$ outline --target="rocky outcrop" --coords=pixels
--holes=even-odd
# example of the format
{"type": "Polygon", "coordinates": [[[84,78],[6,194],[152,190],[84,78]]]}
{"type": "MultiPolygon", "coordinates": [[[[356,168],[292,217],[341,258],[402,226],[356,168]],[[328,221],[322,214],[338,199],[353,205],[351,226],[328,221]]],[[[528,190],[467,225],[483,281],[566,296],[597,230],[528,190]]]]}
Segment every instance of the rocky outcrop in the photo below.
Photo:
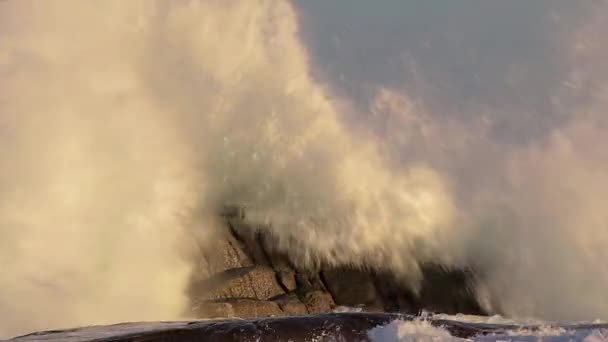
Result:
{"type": "Polygon", "coordinates": [[[344,306],[350,306],[355,307],[359,306],[368,307],[377,307],[382,306],[382,299],[375,285],[373,274],[354,269],[342,268],[323,270],[322,275],[325,283],[329,291],[337,303],[344,306]]]}
{"type": "Polygon", "coordinates": [[[224,299],[226,300],[214,302],[205,302],[199,309],[199,314],[208,318],[254,318],[277,317],[286,316],[287,314],[279,307],[278,303],[272,301],[252,299],[224,299]]]}
{"type": "Polygon", "coordinates": [[[392,312],[417,313],[423,310],[450,313],[484,314],[470,291],[471,276],[465,271],[446,271],[431,265],[423,269],[424,279],[417,295],[388,273],[344,267],[319,267],[315,269],[299,267],[285,254],[276,249],[276,239],[261,227],[255,227],[245,223],[245,213],[240,209],[228,208],[222,213],[226,223],[225,230],[215,242],[216,250],[202,254],[199,263],[206,270],[194,273],[189,292],[193,309],[199,317],[242,317],[249,318],[315,314],[332,312],[336,307],[355,307],[367,312],[392,312]]]}
{"type": "Polygon", "coordinates": [[[325,313],[330,312],[335,307],[335,303],[332,297],[329,293],[319,290],[315,290],[304,294],[300,297],[307,309],[308,313],[313,314],[325,313]]]}
{"type": "Polygon", "coordinates": [[[284,314],[290,316],[294,316],[305,315],[309,313],[307,306],[301,301],[297,295],[290,293],[292,294],[287,294],[279,296],[274,298],[273,301],[277,303],[284,314]]]}
{"type": "Polygon", "coordinates": [[[218,273],[207,279],[195,285],[199,290],[197,297],[204,300],[210,300],[236,298],[248,298],[262,300],[266,300],[285,293],[277,280],[277,276],[274,270],[267,266],[249,266],[229,269],[218,273]]]}

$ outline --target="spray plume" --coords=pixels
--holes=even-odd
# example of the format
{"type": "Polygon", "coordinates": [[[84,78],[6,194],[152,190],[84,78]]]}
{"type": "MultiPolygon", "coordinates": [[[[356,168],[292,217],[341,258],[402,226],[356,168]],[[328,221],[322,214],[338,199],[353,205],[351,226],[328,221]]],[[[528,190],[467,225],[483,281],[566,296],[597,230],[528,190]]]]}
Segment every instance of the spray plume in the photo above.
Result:
{"type": "MultiPolygon", "coordinates": [[[[488,120],[463,124],[434,115],[400,90],[385,85],[374,90],[372,112],[382,120],[390,119],[392,129],[383,137],[345,123],[342,113],[352,109],[347,100],[330,97],[331,90],[311,77],[315,70],[298,35],[296,8],[286,1],[179,1],[109,0],[93,4],[79,1],[41,2],[24,0],[0,2],[0,192],[0,259],[3,274],[0,280],[0,335],[36,329],[131,320],[177,319],[187,311],[184,293],[191,271],[187,256],[192,231],[206,247],[218,208],[233,203],[247,206],[251,221],[268,224],[281,246],[302,262],[389,268],[417,286],[420,263],[432,262],[449,267],[474,267],[479,273],[479,297],[487,306],[507,313],[562,318],[605,318],[608,308],[600,300],[608,282],[604,205],[608,198],[608,179],[602,172],[608,165],[608,155],[597,147],[606,145],[605,122],[601,114],[607,100],[604,82],[595,87],[593,100],[578,107],[570,120],[529,144],[505,147],[488,135],[488,120]],[[462,174],[484,175],[464,190],[462,174]]],[[[573,60],[598,58],[603,50],[599,44],[588,43],[572,54],[573,60]]],[[[607,25],[601,18],[581,31],[580,44],[607,25]]],[[[572,80],[598,79],[597,73],[572,68],[572,80]]]]}

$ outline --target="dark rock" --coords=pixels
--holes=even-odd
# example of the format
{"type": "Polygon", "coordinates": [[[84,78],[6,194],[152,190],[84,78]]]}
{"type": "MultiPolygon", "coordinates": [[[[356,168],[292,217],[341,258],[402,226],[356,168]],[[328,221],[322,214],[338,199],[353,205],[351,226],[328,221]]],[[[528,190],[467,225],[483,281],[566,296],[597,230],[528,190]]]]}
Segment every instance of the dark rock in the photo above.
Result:
{"type": "Polygon", "coordinates": [[[322,281],[319,273],[315,271],[298,270],[296,274],[296,281],[299,293],[300,292],[324,291],[328,291],[327,290],[322,281]]]}
{"type": "Polygon", "coordinates": [[[285,252],[279,249],[279,243],[278,239],[274,236],[267,230],[262,229],[260,230],[259,241],[261,246],[270,262],[272,267],[277,270],[293,270],[294,268],[293,262],[285,252]]]}
{"type": "Polygon", "coordinates": [[[372,303],[364,305],[361,307],[363,312],[377,313],[386,312],[386,311],[383,304],[379,303],[375,302],[377,303],[372,303]]]}
{"type": "Polygon", "coordinates": [[[343,268],[323,270],[322,274],[325,284],[335,300],[336,304],[347,306],[355,306],[362,305],[370,307],[374,306],[381,307],[381,300],[376,289],[373,276],[368,272],[355,269],[343,268]]]}
{"type": "Polygon", "coordinates": [[[383,301],[384,307],[384,311],[389,312],[417,313],[420,309],[418,299],[410,287],[409,287],[403,282],[398,280],[393,274],[387,273],[374,274],[374,278],[375,287],[383,301]]]}
{"type": "Polygon", "coordinates": [[[402,312],[416,314],[422,310],[452,314],[461,313],[465,314],[482,315],[489,314],[480,307],[472,290],[474,277],[468,272],[461,270],[446,270],[434,265],[424,265],[422,269],[423,278],[417,295],[407,283],[398,280],[393,274],[383,273],[375,275],[375,285],[384,304],[384,310],[390,312],[402,312]]]}
{"type": "Polygon", "coordinates": [[[261,243],[261,235],[257,228],[245,223],[241,220],[232,219],[228,220],[228,224],[235,238],[240,241],[244,250],[256,265],[263,265],[270,266],[271,264],[261,243]]]}
{"type": "Polygon", "coordinates": [[[245,218],[245,209],[243,206],[235,205],[224,205],[220,210],[220,216],[224,218],[225,219],[231,219],[244,220],[245,218]]]}
{"type": "Polygon", "coordinates": [[[487,314],[480,306],[477,301],[473,289],[473,274],[464,270],[446,270],[436,266],[430,265],[423,268],[424,278],[421,287],[419,299],[419,307],[428,311],[452,314],[463,313],[481,315],[487,314]]]}

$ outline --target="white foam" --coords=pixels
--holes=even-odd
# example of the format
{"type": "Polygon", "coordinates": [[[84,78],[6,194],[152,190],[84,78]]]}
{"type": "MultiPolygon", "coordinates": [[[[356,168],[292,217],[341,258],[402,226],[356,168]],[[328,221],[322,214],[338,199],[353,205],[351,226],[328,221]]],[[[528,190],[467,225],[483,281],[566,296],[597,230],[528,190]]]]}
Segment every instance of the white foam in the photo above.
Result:
{"type": "MultiPolygon", "coordinates": [[[[505,341],[536,342],[536,341],[559,342],[571,342],[575,341],[588,342],[603,342],[608,341],[608,329],[590,329],[568,330],[558,327],[542,327],[536,330],[509,330],[502,334],[494,334],[483,336],[477,336],[470,339],[464,339],[453,336],[447,329],[433,326],[428,320],[403,321],[397,320],[385,326],[375,328],[369,331],[368,335],[373,342],[424,342],[428,341],[439,342],[464,341],[477,341],[482,342],[505,341]]],[[[472,323],[483,323],[481,319],[475,318],[472,323]]],[[[459,321],[466,322],[464,319],[459,321]]]]}
{"type": "Polygon", "coordinates": [[[369,331],[368,335],[373,342],[403,342],[450,341],[467,341],[453,336],[447,331],[448,330],[432,326],[429,322],[424,320],[410,321],[399,321],[399,320],[382,327],[375,328],[369,331]]]}
{"type": "Polygon", "coordinates": [[[429,314],[428,318],[432,317],[433,319],[440,320],[446,320],[462,322],[476,323],[520,325],[547,325],[552,322],[549,322],[533,318],[513,317],[504,317],[500,315],[485,316],[460,314],[453,315],[445,314],[429,314]]]}
{"type": "Polygon", "coordinates": [[[342,306],[336,306],[332,311],[332,312],[337,313],[356,313],[361,312],[364,310],[360,307],[356,307],[342,306]]]}

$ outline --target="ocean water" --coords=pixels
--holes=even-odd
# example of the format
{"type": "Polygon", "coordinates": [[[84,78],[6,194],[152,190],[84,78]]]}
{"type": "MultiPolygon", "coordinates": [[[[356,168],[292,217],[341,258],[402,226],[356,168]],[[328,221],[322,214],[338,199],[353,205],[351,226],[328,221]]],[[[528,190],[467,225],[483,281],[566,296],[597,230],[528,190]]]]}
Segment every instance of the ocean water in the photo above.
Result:
{"type": "Polygon", "coordinates": [[[191,340],[196,338],[213,340],[262,341],[269,339],[275,341],[360,341],[366,338],[373,342],[421,342],[480,341],[484,342],[509,341],[534,342],[538,341],[567,342],[574,341],[597,342],[608,340],[608,326],[600,322],[577,322],[577,324],[552,323],[528,319],[509,319],[498,316],[487,317],[460,315],[424,315],[413,320],[401,319],[369,329],[373,324],[365,319],[374,319],[374,314],[352,313],[345,313],[350,309],[343,306],[336,315],[314,315],[306,317],[297,317],[255,320],[227,319],[188,321],[127,323],[105,326],[96,326],[60,331],[41,332],[16,338],[14,342],[32,342],[37,341],[60,342],[75,342],[110,339],[115,340],[128,339],[136,336],[146,339],[162,336],[180,338],[191,340]],[[485,331],[475,335],[472,331],[485,331]]]}

